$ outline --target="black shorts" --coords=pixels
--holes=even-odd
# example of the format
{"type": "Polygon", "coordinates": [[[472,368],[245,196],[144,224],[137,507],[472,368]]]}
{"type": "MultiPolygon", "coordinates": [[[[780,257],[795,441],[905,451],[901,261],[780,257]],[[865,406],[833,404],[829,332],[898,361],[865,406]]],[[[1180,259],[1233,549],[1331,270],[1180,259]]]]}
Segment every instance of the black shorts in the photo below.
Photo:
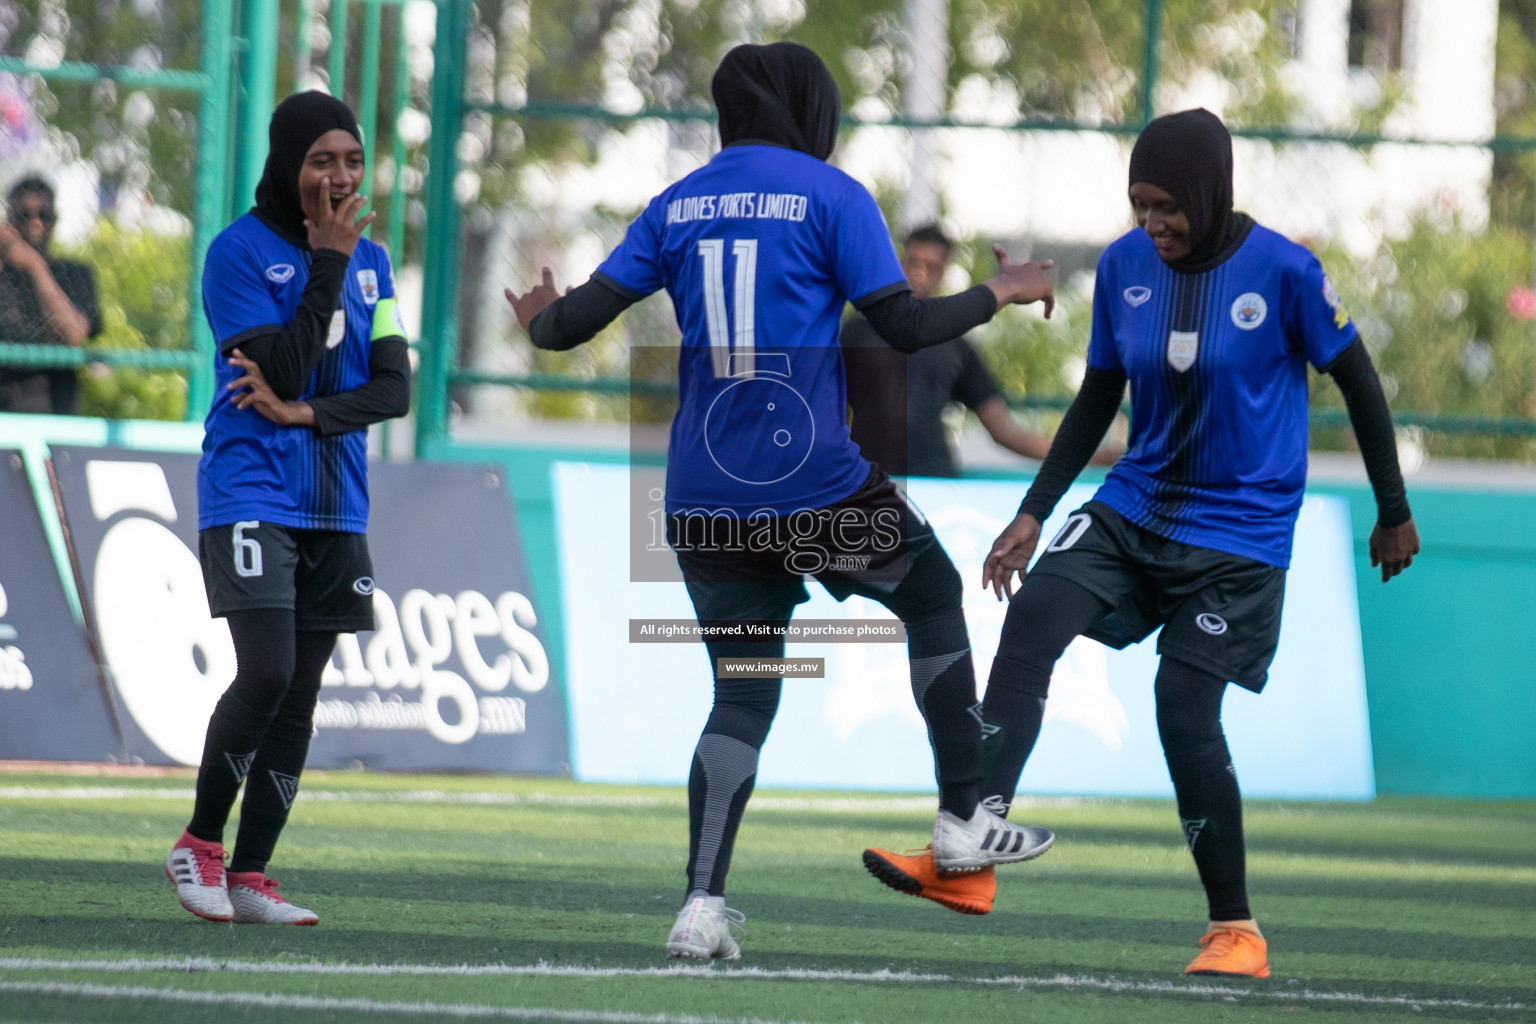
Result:
{"type": "Polygon", "coordinates": [[[1263,690],[1279,639],[1286,570],[1250,558],[1164,538],[1134,524],[1108,506],[1092,500],[1070,516],[1066,525],[1048,544],[1032,572],[1067,578],[1109,604],[1113,611],[1083,634],[1118,649],[1140,641],[1162,625],[1157,650],[1256,692],[1263,690]]]}
{"type": "Polygon", "coordinates": [[[700,621],[786,620],[794,606],[810,598],[803,579],[813,576],[839,601],[856,594],[874,599],[904,618],[951,602],[958,608],[958,593],[947,593],[948,575],[936,568],[938,560],[954,571],[928,522],[884,472],[875,467],[858,491],[833,505],[782,516],[748,517],[732,522],[668,516],[668,534],[700,621]],[[936,577],[927,595],[912,594],[920,581],[908,579],[915,565],[936,577]]]}
{"type": "Polygon", "coordinates": [[[375,629],[373,610],[373,568],[365,534],[291,528],[267,522],[247,521],[204,529],[199,534],[200,561],[211,614],[221,618],[232,612],[260,609],[286,609],[294,611],[297,630],[353,632],[375,629]]]}

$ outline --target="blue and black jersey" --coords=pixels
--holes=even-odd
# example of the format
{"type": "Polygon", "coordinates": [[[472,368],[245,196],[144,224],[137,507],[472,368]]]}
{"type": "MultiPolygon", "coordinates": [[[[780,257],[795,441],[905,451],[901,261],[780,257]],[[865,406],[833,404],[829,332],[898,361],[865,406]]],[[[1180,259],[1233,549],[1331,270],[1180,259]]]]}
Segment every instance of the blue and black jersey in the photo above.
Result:
{"type": "MultiPolygon", "coordinates": [[[[255,411],[236,408],[226,386],[241,373],[223,358],[244,341],[281,332],[295,315],[310,275],[311,251],[287,241],[249,213],[220,233],[209,247],[203,277],[204,310],[218,346],[214,400],[207,418],[198,478],[200,530],[249,519],[295,528],[364,533],[368,517],[366,429],[325,437],[311,430],[275,425],[255,411]]],[[[391,268],[385,249],[362,238],[351,255],[338,308],[331,319],[326,351],[299,399],[334,395],[356,389],[369,380],[369,347],[374,336],[400,335],[391,268]]]]}
{"type": "Polygon", "coordinates": [[[1146,232],[1134,229],[1110,245],[1099,260],[1088,362],[1094,368],[1125,373],[1130,383],[1132,411],[1128,451],[1116,464],[1095,497],[1134,523],[1164,537],[1287,567],[1306,474],[1308,426],[1307,364],[1322,367],[1342,354],[1357,332],[1315,255],[1276,233],[1257,225],[1229,259],[1200,274],[1184,274],[1166,267],[1146,232]]]}
{"type": "Polygon", "coordinates": [[[679,366],[681,404],[670,434],[666,495],[667,512],[717,511],[785,513],[828,506],[854,493],[869,476],[870,467],[848,435],[844,371],[838,341],[843,304],[871,301],[908,287],[877,204],[862,184],[812,156],[773,145],[733,145],[655,198],[598,272],[633,300],[665,288],[673,300],[684,341],[679,366]]]}

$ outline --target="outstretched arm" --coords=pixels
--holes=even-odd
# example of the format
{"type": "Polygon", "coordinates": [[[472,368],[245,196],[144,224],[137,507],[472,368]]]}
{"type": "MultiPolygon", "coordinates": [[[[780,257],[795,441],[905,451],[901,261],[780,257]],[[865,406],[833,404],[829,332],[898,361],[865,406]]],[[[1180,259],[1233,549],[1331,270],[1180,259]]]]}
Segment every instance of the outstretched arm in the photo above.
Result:
{"type": "Polygon", "coordinates": [[[1043,302],[1045,314],[1049,318],[1054,308],[1054,291],[1044,272],[1054,265],[1049,259],[1013,265],[1001,245],[993,245],[1000,265],[997,276],[958,295],[922,300],[914,299],[904,283],[896,290],[880,289],[873,301],[862,300],[855,304],[881,337],[900,350],[913,351],[952,340],[992,318],[1003,305],[1043,302]]]}
{"type": "Polygon", "coordinates": [[[583,285],[566,289],[563,297],[556,288],[552,271],[545,266],[540,283],[521,296],[506,288],[504,293],[522,327],[528,332],[537,348],[560,351],[568,350],[591,339],[639,298],[599,272],[583,285]]]}
{"type": "Polygon", "coordinates": [[[1381,568],[1383,583],[1410,566],[1420,549],[1419,539],[1407,499],[1398,458],[1394,431],[1388,406],[1377,374],[1364,344],[1356,337],[1345,351],[1321,369],[1332,376],[1343,395],[1378,508],[1378,519],[1369,541],[1371,564],[1381,568]]]}
{"type": "MultiPolygon", "coordinates": [[[[1037,461],[1044,461],[1051,446],[1051,439],[1045,435],[1022,425],[1013,418],[1004,399],[999,396],[983,403],[975,409],[976,416],[996,444],[1016,454],[1037,461]]],[[[1124,451],[1117,444],[1101,444],[1089,459],[1091,465],[1112,465],[1124,451]]]]}
{"type": "Polygon", "coordinates": [[[1015,421],[1009,412],[1006,401],[1000,396],[994,396],[981,403],[974,410],[977,418],[994,442],[1004,448],[1023,457],[1038,461],[1044,461],[1050,447],[1050,439],[1038,432],[1027,428],[1015,421]]]}

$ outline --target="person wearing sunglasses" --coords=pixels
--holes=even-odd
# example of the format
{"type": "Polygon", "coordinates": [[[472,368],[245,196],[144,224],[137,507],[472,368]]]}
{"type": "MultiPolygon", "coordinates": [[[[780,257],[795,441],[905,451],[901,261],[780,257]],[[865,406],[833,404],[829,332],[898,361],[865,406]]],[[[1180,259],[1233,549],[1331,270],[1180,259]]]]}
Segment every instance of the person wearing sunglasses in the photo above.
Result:
{"type": "MultiPolygon", "coordinates": [[[[39,345],[79,346],[102,330],[95,278],[91,266],[75,261],[52,258],[48,252],[57,218],[54,189],[39,177],[26,177],[15,183],[9,191],[5,222],[0,224],[0,342],[39,345]]],[[[70,415],[76,411],[77,376],[75,369],[39,369],[0,365],[0,411],[70,415]]]]}

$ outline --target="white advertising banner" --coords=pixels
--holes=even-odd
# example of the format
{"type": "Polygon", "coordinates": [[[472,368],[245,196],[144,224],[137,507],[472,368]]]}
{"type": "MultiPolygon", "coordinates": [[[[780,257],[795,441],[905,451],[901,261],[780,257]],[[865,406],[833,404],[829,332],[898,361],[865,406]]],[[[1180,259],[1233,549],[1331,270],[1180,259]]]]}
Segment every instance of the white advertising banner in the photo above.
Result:
{"type": "MultiPolygon", "coordinates": [[[[711,675],[701,643],[631,643],[630,619],[690,619],[694,612],[682,583],[631,583],[628,574],[632,474],[654,474],[660,487],[662,469],[559,462],[553,467],[560,550],[574,774],[582,780],[617,782],[685,783],[695,742],[711,706],[711,675]]],[[[1263,695],[1230,686],[1223,718],[1245,795],[1363,800],[1375,795],[1348,506],[1342,499],[1309,495],[1300,513],[1279,649],[1263,695]]],[[[825,678],[786,680],[781,710],[762,754],[757,783],[764,786],[928,791],[934,788],[927,735],[912,698],[903,643],[789,643],[788,657],[825,659],[825,678]]],[[[1172,796],[1156,731],[1152,687],[1157,661],[1155,635],[1121,652],[1079,637],[1055,670],[1041,738],[1021,780],[1020,794],[1172,796]]],[[[966,586],[965,609],[980,690],[984,689],[1007,607],[980,586],[982,560],[996,536],[1013,517],[1026,486],[1018,481],[912,480],[907,487],[959,569],[966,586]]],[[[810,600],[795,612],[803,619],[889,619],[876,602],[854,597],[841,604],[813,583],[810,600]]],[[[1068,493],[1043,531],[1049,538],[1095,489],[1081,484],[1068,493]]]]}

